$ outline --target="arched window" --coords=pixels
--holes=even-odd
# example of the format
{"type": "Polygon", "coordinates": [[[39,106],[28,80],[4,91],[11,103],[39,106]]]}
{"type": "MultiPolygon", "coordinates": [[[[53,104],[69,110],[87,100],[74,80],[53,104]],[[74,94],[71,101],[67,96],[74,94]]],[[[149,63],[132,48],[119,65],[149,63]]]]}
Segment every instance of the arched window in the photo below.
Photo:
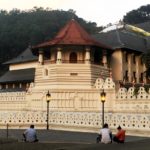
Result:
{"type": "Polygon", "coordinates": [[[69,61],[71,62],[69,63],[77,63],[77,54],[74,52],[73,51],[70,55],[69,61]]]}

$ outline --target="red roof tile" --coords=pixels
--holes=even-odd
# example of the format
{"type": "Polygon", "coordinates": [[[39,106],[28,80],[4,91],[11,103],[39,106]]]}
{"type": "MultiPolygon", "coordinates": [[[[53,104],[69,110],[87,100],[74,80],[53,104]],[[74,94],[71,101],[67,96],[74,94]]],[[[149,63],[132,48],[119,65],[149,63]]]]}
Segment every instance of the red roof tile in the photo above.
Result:
{"type": "Polygon", "coordinates": [[[110,49],[109,47],[97,41],[88,34],[76,21],[72,19],[72,20],[67,23],[65,27],[61,29],[55,37],[55,38],[46,42],[39,44],[32,48],[42,48],[55,45],[83,45],[96,46],[105,48],[110,49]]]}

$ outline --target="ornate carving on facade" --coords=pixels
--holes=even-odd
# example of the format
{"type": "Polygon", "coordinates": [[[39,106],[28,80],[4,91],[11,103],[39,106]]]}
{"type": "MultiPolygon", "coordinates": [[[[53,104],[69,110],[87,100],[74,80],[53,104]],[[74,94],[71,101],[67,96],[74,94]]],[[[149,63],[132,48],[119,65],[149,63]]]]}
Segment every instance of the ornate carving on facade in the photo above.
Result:
{"type": "Polygon", "coordinates": [[[113,78],[106,78],[105,82],[104,83],[104,89],[115,89],[115,84],[112,79],[113,78]]]}
{"type": "Polygon", "coordinates": [[[101,78],[97,78],[95,84],[95,88],[98,89],[102,89],[104,84],[104,80],[101,78]]]}
{"type": "Polygon", "coordinates": [[[128,90],[127,94],[127,98],[130,99],[136,99],[135,88],[134,87],[130,87],[128,90]]]}
{"type": "Polygon", "coordinates": [[[115,88],[115,84],[112,79],[113,78],[106,78],[106,80],[105,80],[101,78],[97,78],[95,84],[95,88],[98,89],[104,89],[102,88],[107,89],[114,89],[115,88]]]}
{"type": "Polygon", "coordinates": [[[125,88],[120,88],[118,91],[117,96],[116,94],[116,99],[127,99],[127,89],[125,88]]]}
{"type": "MultiPolygon", "coordinates": [[[[78,131],[83,131],[98,132],[100,127],[101,127],[101,112],[65,112],[67,111],[56,112],[50,111],[50,118],[49,122],[50,128],[59,129],[72,129],[78,131]]],[[[127,129],[127,134],[131,134],[133,133],[136,135],[140,135],[144,130],[146,136],[149,136],[150,130],[149,122],[150,118],[150,114],[135,114],[125,113],[127,114],[122,113],[118,113],[114,114],[110,113],[106,113],[108,114],[105,114],[105,121],[109,124],[110,128],[115,129],[119,125],[126,129],[127,129]],[[137,132],[138,129],[138,134],[137,132]]],[[[37,128],[45,128],[46,126],[46,112],[31,111],[27,111],[17,112],[13,111],[15,112],[0,113],[0,125],[8,123],[10,128],[15,128],[14,124],[15,125],[20,128],[24,128],[29,125],[33,123],[35,124],[37,128]]]]}

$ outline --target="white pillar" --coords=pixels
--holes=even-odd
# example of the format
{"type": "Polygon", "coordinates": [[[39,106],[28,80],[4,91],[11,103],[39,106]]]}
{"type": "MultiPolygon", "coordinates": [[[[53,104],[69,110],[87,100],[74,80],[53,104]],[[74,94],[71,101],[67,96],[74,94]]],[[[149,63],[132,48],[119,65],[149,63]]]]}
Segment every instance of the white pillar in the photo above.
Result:
{"type": "Polygon", "coordinates": [[[15,88],[15,84],[13,84],[12,88],[13,86],[13,90],[15,88]]]}
{"type": "Polygon", "coordinates": [[[39,56],[38,60],[40,65],[43,65],[44,61],[43,51],[41,50],[39,50],[39,56]]]}
{"type": "Polygon", "coordinates": [[[133,74],[132,69],[132,62],[133,54],[128,54],[128,70],[129,82],[132,82],[132,78],[133,74]]]}
{"type": "Polygon", "coordinates": [[[146,70],[146,66],[143,62],[143,82],[146,83],[147,83],[147,80],[145,75],[144,77],[144,73],[146,70]]]}
{"type": "Polygon", "coordinates": [[[20,83],[19,86],[19,88],[22,88],[22,83],[20,83]]]}
{"type": "Polygon", "coordinates": [[[85,63],[88,64],[90,63],[90,58],[91,60],[90,55],[90,47],[86,47],[85,50],[85,63]]]}
{"type": "Polygon", "coordinates": [[[140,74],[139,69],[140,65],[139,67],[140,61],[140,57],[138,56],[136,56],[136,80],[137,78],[136,82],[139,83],[140,82],[139,77],[140,79],[140,74]]]}
{"type": "Polygon", "coordinates": [[[6,89],[8,89],[8,84],[6,84],[6,89]]]}
{"type": "Polygon", "coordinates": [[[107,56],[106,52],[103,52],[102,62],[105,68],[106,66],[107,68],[107,56]]]}
{"type": "Polygon", "coordinates": [[[61,48],[57,48],[57,64],[61,64],[62,62],[62,53],[61,48]]]}

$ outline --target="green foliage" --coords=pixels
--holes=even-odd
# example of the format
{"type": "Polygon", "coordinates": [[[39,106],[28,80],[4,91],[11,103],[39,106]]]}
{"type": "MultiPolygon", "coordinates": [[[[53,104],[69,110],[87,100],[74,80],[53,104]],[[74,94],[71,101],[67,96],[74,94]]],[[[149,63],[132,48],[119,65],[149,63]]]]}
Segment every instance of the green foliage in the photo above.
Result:
{"type": "Polygon", "coordinates": [[[80,19],[77,15],[76,17],[75,11],[71,9],[67,11],[59,10],[52,10],[48,8],[44,9],[41,7],[35,7],[32,9],[27,11],[23,11],[16,9],[14,9],[8,12],[4,10],[0,10],[0,42],[1,40],[0,49],[0,63],[17,56],[20,53],[30,44],[31,45],[35,45],[46,40],[53,38],[56,34],[67,22],[73,18],[77,20],[89,33],[93,34],[98,32],[103,28],[101,27],[97,27],[96,23],[94,22],[87,22],[81,18],[80,19]]]}
{"type": "Polygon", "coordinates": [[[133,24],[142,23],[148,21],[150,21],[150,3],[149,5],[143,6],[142,6],[139,8],[135,10],[133,10],[129,12],[124,16],[123,21],[126,23],[133,24]]]}

